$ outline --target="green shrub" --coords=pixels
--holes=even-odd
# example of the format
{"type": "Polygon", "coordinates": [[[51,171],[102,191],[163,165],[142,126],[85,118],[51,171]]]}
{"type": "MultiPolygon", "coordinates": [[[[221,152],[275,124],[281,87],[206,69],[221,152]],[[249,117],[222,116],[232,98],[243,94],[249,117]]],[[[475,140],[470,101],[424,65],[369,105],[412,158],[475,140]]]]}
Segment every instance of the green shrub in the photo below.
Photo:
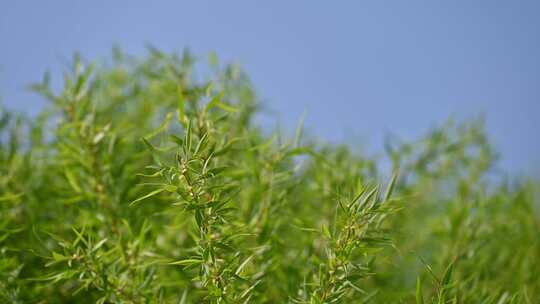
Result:
{"type": "Polygon", "coordinates": [[[187,52],[177,57],[153,49],[143,61],[116,51],[112,62],[86,66],[77,58],[60,91],[52,90],[47,77],[31,88],[50,101],[50,106],[34,119],[4,111],[0,118],[0,296],[2,303],[492,303],[536,303],[540,298],[540,221],[537,196],[538,182],[526,180],[503,180],[491,173],[496,157],[480,122],[446,123],[415,143],[388,141],[385,158],[379,159],[353,152],[348,146],[324,145],[303,136],[300,127],[293,138],[276,132],[270,134],[252,124],[260,106],[248,78],[237,66],[212,63],[202,71],[210,75],[207,81],[196,80],[193,57],[187,52]],[[384,163],[391,164],[392,172],[381,172],[384,163]]]}

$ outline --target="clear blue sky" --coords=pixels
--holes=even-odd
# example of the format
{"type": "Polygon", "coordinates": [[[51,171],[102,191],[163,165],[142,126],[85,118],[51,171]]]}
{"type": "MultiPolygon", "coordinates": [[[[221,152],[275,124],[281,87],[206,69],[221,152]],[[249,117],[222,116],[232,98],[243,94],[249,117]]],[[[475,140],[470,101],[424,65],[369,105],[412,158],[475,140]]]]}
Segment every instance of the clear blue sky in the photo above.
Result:
{"type": "Polygon", "coordinates": [[[34,112],[43,106],[43,101],[24,91],[27,83],[39,80],[46,69],[55,71],[68,61],[74,51],[79,51],[88,59],[108,56],[114,42],[132,54],[142,54],[146,42],[168,51],[181,50],[188,45],[196,54],[204,55],[214,50],[223,61],[236,60],[244,66],[267,105],[279,114],[279,123],[292,128],[306,109],[306,126],[311,132],[329,141],[364,142],[371,151],[380,150],[382,137],[390,132],[406,139],[416,137],[452,115],[460,119],[484,113],[492,138],[503,155],[501,166],[515,172],[538,174],[540,170],[540,48],[540,1],[244,1],[17,1],[0,2],[0,96],[8,107],[34,112]]]}

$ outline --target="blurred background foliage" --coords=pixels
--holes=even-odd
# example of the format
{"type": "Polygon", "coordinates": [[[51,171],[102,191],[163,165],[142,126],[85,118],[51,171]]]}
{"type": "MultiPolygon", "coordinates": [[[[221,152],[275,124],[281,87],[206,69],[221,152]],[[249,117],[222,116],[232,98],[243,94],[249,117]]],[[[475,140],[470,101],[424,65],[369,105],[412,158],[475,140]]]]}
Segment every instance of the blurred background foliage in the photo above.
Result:
{"type": "Polygon", "coordinates": [[[261,105],[249,80],[238,66],[220,64],[214,54],[204,68],[212,77],[198,80],[194,57],[187,50],[181,55],[163,53],[153,48],[145,58],[134,58],[115,48],[110,62],[86,63],[76,56],[65,76],[62,90],[51,90],[48,75],[31,89],[50,101],[50,106],[35,118],[2,110],[0,117],[0,300],[6,303],[534,303],[540,299],[540,223],[537,180],[500,178],[491,171],[497,158],[480,121],[461,122],[447,121],[412,143],[388,139],[384,159],[365,155],[343,145],[327,145],[304,135],[301,125],[295,132],[264,131],[252,122],[261,105]]]}

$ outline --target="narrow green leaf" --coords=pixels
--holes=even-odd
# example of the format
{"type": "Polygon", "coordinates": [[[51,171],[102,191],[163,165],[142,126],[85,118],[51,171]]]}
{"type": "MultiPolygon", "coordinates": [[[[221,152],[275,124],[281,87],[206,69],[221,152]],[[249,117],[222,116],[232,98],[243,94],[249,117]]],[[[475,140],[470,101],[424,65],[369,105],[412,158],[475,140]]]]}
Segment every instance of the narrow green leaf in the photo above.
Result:
{"type": "Polygon", "coordinates": [[[296,129],[295,136],[293,143],[293,147],[296,148],[299,146],[303,133],[304,126],[304,122],[306,113],[305,110],[299,121],[296,129]]]}
{"type": "Polygon", "coordinates": [[[82,191],[79,185],[78,184],[76,179],[71,170],[67,169],[64,172],[65,175],[70,185],[77,193],[81,193],[82,191]]]}
{"type": "Polygon", "coordinates": [[[218,101],[215,105],[222,110],[223,110],[230,113],[234,113],[238,112],[238,109],[228,104],[223,103],[219,102],[218,101]]]}
{"type": "Polygon", "coordinates": [[[179,146],[183,146],[183,142],[184,143],[182,139],[175,135],[171,134],[170,136],[171,140],[179,146]]]}
{"type": "Polygon", "coordinates": [[[9,193],[2,196],[0,196],[0,202],[7,201],[14,201],[23,196],[25,194],[23,193],[13,194],[9,193]]]}
{"type": "Polygon", "coordinates": [[[141,139],[145,145],[148,149],[149,151],[154,152],[155,152],[156,149],[155,148],[146,138],[142,137],[141,139]]]}
{"type": "Polygon", "coordinates": [[[187,289],[185,289],[182,295],[181,299],[178,304],[187,304],[187,289]]]}
{"type": "Polygon", "coordinates": [[[158,194],[166,190],[164,188],[160,188],[160,189],[155,190],[133,201],[129,204],[131,206],[145,199],[149,198],[158,194]]]}
{"type": "Polygon", "coordinates": [[[176,186],[172,185],[166,185],[164,188],[164,190],[172,193],[176,192],[178,188],[176,186]]]}
{"type": "Polygon", "coordinates": [[[155,130],[143,137],[146,139],[151,139],[163,132],[166,131],[172,121],[173,115],[172,113],[168,113],[165,118],[162,124],[155,130]]]}
{"type": "Polygon", "coordinates": [[[185,260],[180,260],[168,263],[170,265],[188,266],[197,264],[201,264],[202,262],[202,260],[198,259],[183,259],[185,260]]]}
{"type": "Polygon", "coordinates": [[[208,133],[205,133],[199,141],[196,147],[194,152],[193,153],[195,156],[198,155],[199,151],[203,148],[206,142],[208,135],[208,133]]]}
{"type": "Polygon", "coordinates": [[[185,145],[186,151],[187,153],[191,152],[192,142],[192,123],[190,119],[188,122],[187,129],[185,132],[185,145]]]}
{"type": "Polygon", "coordinates": [[[91,251],[94,252],[96,251],[104,245],[108,240],[106,237],[105,239],[104,239],[100,241],[93,247],[91,251]]]}
{"type": "Polygon", "coordinates": [[[392,176],[392,177],[388,185],[384,195],[383,202],[387,202],[390,198],[394,189],[398,174],[396,171],[392,176]]]}
{"type": "Polygon", "coordinates": [[[416,284],[416,303],[419,304],[424,304],[424,301],[422,289],[421,282],[420,278],[418,276],[416,284]]]}
{"type": "Polygon", "coordinates": [[[186,120],[185,100],[184,93],[183,95],[182,89],[180,85],[177,86],[178,106],[178,116],[180,123],[185,124],[186,120]]]}
{"type": "Polygon", "coordinates": [[[207,104],[204,110],[205,112],[206,113],[212,109],[212,108],[217,107],[227,112],[232,113],[236,112],[239,110],[234,107],[230,105],[221,102],[222,99],[224,95],[223,91],[217,95],[213,97],[211,101],[207,104]]]}
{"type": "Polygon", "coordinates": [[[257,285],[261,283],[262,280],[258,280],[253,284],[240,295],[240,298],[245,298],[248,294],[252,292],[252,291],[257,285]]]}
{"type": "Polygon", "coordinates": [[[54,261],[60,261],[67,260],[70,258],[68,257],[67,257],[56,252],[52,252],[52,257],[54,261]]]}
{"type": "Polygon", "coordinates": [[[454,265],[454,263],[451,263],[447,268],[445,271],[445,272],[441,281],[441,285],[444,287],[446,287],[450,285],[450,283],[453,271],[454,265]]]}
{"type": "Polygon", "coordinates": [[[240,275],[245,266],[246,266],[253,257],[253,255],[250,256],[243,261],[238,267],[235,272],[236,275],[240,275]]]}

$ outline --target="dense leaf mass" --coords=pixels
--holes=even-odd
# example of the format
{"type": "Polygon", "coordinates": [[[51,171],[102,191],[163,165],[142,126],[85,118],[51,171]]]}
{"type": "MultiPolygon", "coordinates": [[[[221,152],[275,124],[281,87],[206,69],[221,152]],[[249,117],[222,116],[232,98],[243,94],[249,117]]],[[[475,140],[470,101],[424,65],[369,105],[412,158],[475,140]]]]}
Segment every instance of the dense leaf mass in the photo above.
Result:
{"type": "Polygon", "coordinates": [[[371,157],[343,145],[328,145],[302,136],[302,128],[286,134],[259,129],[252,121],[261,106],[247,77],[236,65],[219,65],[215,57],[195,75],[195,60],[189,53],[168,55],[152,48],[145,59],[135,58],[116,50],[110,62],[91,65],[76,58],[59,90],[50,89],[48,77],[31,87],[51,103],[40,115],[30,118],[3,110],[0,121],[0,303],[494,303],[538,303],[540,299],[540,226],[537,182],[525,179],[511,180],[492,172],[496,157],[480,122],[445,123],[415,142],[387,141],[385,156],[371,157]]]}

